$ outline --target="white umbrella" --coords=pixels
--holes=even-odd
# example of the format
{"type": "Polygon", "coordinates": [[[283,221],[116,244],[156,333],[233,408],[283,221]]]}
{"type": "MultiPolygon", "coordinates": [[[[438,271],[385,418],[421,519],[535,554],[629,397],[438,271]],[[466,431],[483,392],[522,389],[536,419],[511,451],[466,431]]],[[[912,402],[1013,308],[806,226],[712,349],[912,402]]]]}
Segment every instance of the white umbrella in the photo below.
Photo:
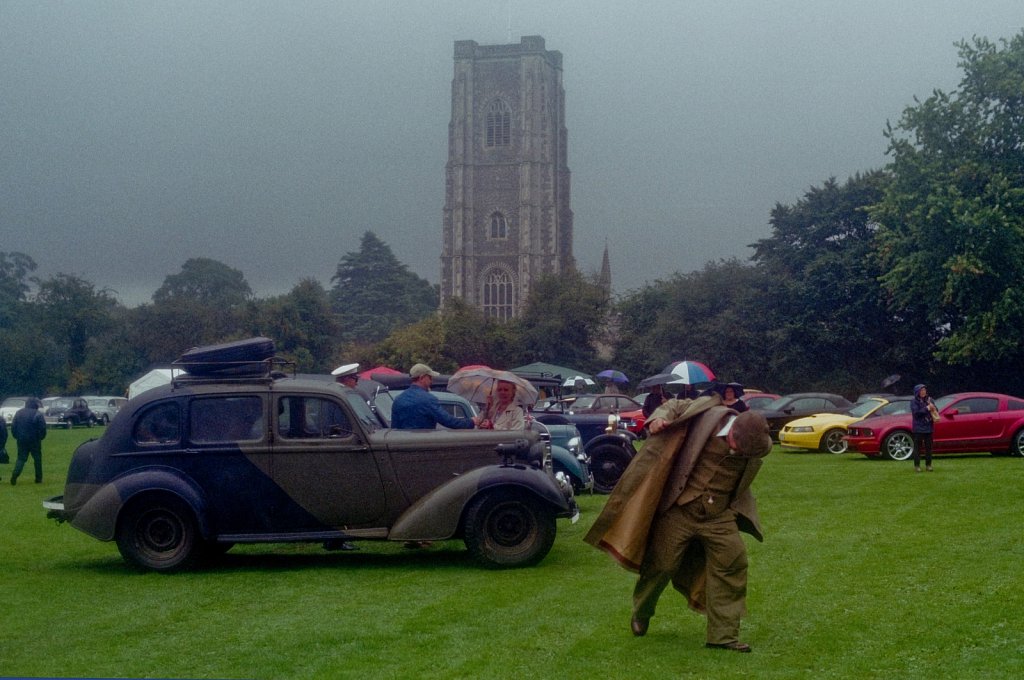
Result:
{"type": "Polygon", "coordinates": [[[592,379],[577,375],[567,378],[562,384],[563,387],[567,387],[582,388],[586,386],[592,386],[596,384],[592,379]]]}
{"type": "Polygon", "coordinates": [[[479,403],[486,403],[494,391],[497,381],[506,381],[516,386],[516,395],[515,400],[524,405],[534,404],[537,400],[538,392],[528,381],[510,372],[481,366],[457,370],[448,380],[448,391],[459,395],[472,402],[479,403]]]}

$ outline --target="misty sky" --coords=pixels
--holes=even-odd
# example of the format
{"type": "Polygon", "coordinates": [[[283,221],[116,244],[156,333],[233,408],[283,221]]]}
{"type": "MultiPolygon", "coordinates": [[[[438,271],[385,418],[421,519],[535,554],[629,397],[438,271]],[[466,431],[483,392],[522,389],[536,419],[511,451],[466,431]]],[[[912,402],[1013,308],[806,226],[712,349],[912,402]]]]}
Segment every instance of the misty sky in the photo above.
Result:
{"type": "Polygon", "coordinates": [[[212,257],[242,271],[259,297],[282,293],[309,276],[328,286],[338,262],[371,229],[416,273],[437,284],[454,40],[470,39],[485,44],[518,42],[521,35],[542,35],[548,48],[563,52],[576,259],[583,272],[597,271],[605,241],[609,244],[614,287],[619,294],[722,257],[749,257],[749,243],[769,235],[768,214],[775,203],[795,203],[809,187],[885,165],[884,124],[936,88],[954,90],[961,79],[955,42],[975,35],[1006,39],[1023,28],[1021,0],[742,0],[578,1],[542,0],[99,1],[0,0],[0,251],[26,252],[40,265],[36,275],[75,274],[112,291],[127,305],[143,302],[190,257],[212,257]]]}

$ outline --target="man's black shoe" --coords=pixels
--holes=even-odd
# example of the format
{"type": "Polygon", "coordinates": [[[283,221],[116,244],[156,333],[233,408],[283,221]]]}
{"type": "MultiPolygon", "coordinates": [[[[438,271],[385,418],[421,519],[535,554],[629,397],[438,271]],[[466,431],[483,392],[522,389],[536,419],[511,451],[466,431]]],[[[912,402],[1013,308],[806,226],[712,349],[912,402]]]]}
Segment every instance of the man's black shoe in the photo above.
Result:
{"type": "Polygon", "coordinates": [[[646,635],[649,627],[649,619],[645,619],[634,616],[631,620],[630,627],[634,636],[640,637],[646,635]]]}

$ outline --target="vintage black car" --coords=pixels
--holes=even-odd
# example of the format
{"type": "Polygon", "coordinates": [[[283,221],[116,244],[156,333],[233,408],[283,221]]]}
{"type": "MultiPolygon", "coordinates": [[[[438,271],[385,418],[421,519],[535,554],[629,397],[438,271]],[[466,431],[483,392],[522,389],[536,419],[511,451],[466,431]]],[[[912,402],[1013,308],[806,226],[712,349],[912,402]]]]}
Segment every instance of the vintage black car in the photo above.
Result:
{"type": "Polygon", "coordinates": [[[200,362],[179,361],[190,372],[130,400],[100,438],[82,444],[73,455],[63,495],[43,503],[51,515],[100,540],[115,540],[125,561],[142,568],[168,572],[189,567],[238,543],[355,541],[360,540],[427,541],[461,538],[474,558],[487,567],[512,567],[536,564],[549,552],[555,538],[557,517],[579,517],[571,485],[557,483],[552,473],[548,443],[535,433],[467,430],[408,431],[382,428],[361,394],[333,382],[300,379],[280,374],[276,360],[240,361],[220,371],[209,357],[252,341],[211,347],[200,362]]]}

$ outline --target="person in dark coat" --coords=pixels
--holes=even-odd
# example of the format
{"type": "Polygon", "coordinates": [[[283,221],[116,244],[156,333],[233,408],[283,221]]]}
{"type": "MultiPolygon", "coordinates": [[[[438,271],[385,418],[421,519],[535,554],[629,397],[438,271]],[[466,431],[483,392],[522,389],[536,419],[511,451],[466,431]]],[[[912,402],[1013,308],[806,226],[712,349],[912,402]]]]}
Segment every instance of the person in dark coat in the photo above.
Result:
{"type": "Polygon", "coordinates": [[[33,458],[35,473],[35,480],[37,484],[42,482],[42,459],[41,442],[46,436],[46,424],[44,416],[39,410],[41,403],[37,398],[31,398],[26,401],[26,406],[17,411],[12,421],[11,433],[17,442],[18,455],[10,482],[14,486],[23,469],[29,455],[33,458]]]}
{"type": "Polygon", "coordinates": [[[914,443],[913,454],[913,460],[915,471],[920,472],[920,456],[923,449],[925,456],[926,471],[932,471],[932,457],[934,422],[938,420],[938,412],[934,402],[928,395],[927,388],[924,384],[919,384],[914,387],[914,397],[911,402],[912,426],[912,434],[914,443]]]}
{"type": "Polygon", "coordinates": [[[644,401],[642,408],[643,415],[647,418],[670,397],[666,393],[663,385],[658,384],[653,386],[644,401]]]}

